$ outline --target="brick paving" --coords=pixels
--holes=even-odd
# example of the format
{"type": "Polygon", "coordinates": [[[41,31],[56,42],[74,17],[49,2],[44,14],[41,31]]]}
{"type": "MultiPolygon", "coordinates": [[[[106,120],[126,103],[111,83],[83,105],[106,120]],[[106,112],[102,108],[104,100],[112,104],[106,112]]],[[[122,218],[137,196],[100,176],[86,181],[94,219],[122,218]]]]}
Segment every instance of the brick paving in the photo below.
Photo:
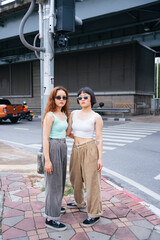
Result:
{"type": "MultiPolygon", "coordinates": [[[[160,218],[144,206],[139,200],[123,191],[117,189],[111,185],[103,178],[101,181],[102,199],[103,207],[103,214],[99,222],[95,226],[86,228],[82,227],[81,224],[87,216],[86,210],[72,209],[66,209],[66,213],[61,216],[61,221],[67,225],[67,230],[60,232],[45,227],[44,208],[44,193],[42,190],[44,180],[42,175],[10,174],[9,173],[1,177],[1,187],[0,196],[3,201],[2,207],[1,235],[0,239],[9,240],[30,240],[43,239],[50,240],[48,239],[60,240],[87,240],[91,239],[110,240],[160,240],[160,218]]],[[[67,202],[73,201],[73,196],[69,195],[63,197],[63,206],[66,207],[67,202]]]]}

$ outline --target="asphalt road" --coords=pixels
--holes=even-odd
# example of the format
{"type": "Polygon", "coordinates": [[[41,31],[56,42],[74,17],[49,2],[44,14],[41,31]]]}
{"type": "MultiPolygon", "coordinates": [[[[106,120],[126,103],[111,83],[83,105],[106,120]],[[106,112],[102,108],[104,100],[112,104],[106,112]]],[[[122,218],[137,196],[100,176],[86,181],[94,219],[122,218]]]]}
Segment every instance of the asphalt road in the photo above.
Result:
{"type": "MultiPolygon", "coordinates": [[[[102,175],[114,183],[128,192],[154,206],[160,209],[160,143],[160,123],[133,122],[133,121],[128,122],[104,121],[103,140],[104,141],[103,158],[104,165],[102,175]]],[[[16,124],[12,124],[9,122],[0,123],[0,140],[6,143],[28,151],[37,154],[41,147],[41,123],[40,119],[34,119],[31,123],[26,120],[22,120],[16,124]]],[[[70,154],[73,141],[69,139],[67,140],[68,146],[68,161],[70,154]]]]}

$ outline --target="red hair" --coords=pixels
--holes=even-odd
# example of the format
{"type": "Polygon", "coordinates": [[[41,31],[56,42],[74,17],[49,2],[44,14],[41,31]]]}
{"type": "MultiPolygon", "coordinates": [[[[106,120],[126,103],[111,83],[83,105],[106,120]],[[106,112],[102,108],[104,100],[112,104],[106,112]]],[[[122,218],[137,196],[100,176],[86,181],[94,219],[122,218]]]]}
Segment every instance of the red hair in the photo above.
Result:
{"type": "Polygon", "coordinates": [[[61,86],[56,86],[58,87],[53,88],[49,95],[45,110],[45,112],[43,118],[42,125],[44,120],[44,119],[47,113],[50,112],[55,112],[57,107],[55,103],[55,98],[57,94],[58,89],[59,90],[63,90],[66,94],[67,98],[66,103],[62,108],[61,111],[64,112],[67,117],[68,120],[69,114],[69,107],[68,92],[65,88],[61,86]]]}

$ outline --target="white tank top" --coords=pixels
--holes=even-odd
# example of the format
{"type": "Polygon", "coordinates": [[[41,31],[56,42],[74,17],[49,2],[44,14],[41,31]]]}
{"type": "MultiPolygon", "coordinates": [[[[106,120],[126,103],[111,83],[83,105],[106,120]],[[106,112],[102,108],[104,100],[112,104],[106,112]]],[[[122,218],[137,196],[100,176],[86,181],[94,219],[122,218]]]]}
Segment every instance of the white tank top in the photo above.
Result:
{"type": "Polygon", "coordinates": [[[95,129],[94,124],[96,113],[93,114],[89,119],[83,120],[82,120],[77,117],[77,112],[78,114],[79,110],[76,110],[73,115],[72,120],[72,128],[74,136],[84,138],[93,138],[94,131],[95,129]]]}

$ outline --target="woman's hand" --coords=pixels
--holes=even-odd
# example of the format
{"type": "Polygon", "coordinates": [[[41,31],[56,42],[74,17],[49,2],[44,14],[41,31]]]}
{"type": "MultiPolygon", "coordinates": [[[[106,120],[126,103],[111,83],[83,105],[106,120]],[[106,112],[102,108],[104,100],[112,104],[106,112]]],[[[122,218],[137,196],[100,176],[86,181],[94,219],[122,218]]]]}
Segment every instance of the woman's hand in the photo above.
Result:
{"type": "Polygon", "coordinates": [[[98,168],[97,166],[98,171],[101,171],[103,166],[103,164],[102,160],[98,159],[98,168]]]}
{"type": "Polygon", "coordinates": [[[74,135],[72,131],[69,135],[66,136],[72,138],[74,139],[74,135]]]}
{"type": "Polygon", "coordinates": [[[47,161],[49,162],[45,162],[45,170],[48,174],[52,174],[53,171],[53,167],[51,161],[47,161]]]}

